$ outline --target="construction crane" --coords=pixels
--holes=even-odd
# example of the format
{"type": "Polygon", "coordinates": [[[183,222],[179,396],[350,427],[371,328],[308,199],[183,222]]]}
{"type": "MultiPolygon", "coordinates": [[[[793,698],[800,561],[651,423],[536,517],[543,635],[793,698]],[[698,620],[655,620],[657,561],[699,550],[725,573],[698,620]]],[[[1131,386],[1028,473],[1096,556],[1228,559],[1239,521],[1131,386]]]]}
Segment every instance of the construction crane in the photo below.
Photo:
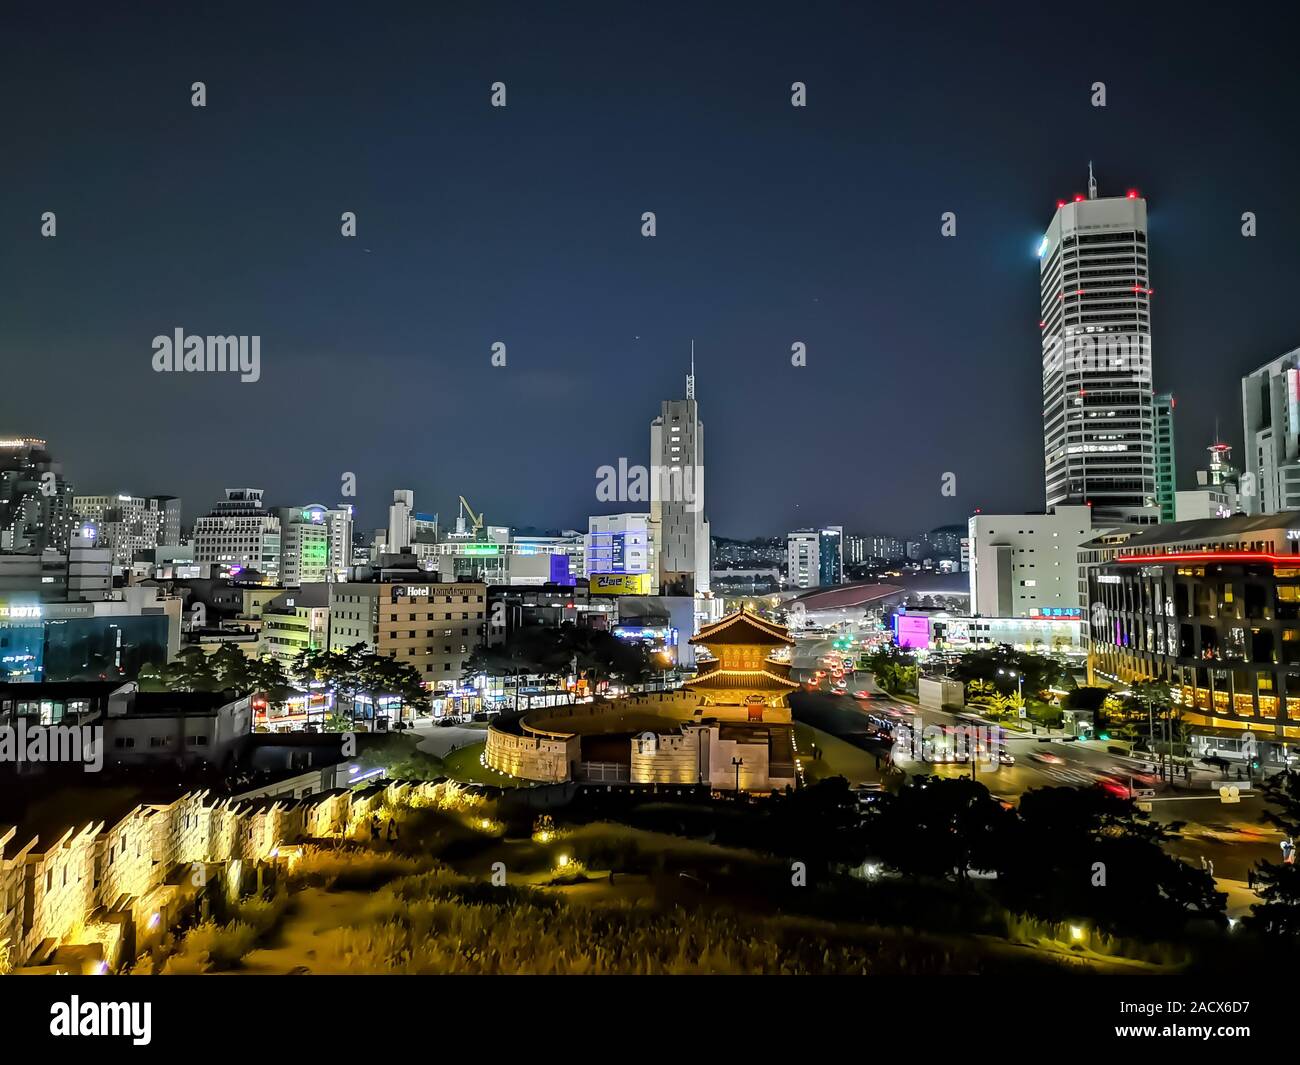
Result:
{"type": "Polygon", "coordinates": [[[462,534],[465,530],[465,519],[467,515],[470,522],[470,531],[476,534],[484,528],[484,517],[482,513],[476,514],[464,496],[460,495],[459,500],[461,509],[457,521],[457,531],[462,534]]]}

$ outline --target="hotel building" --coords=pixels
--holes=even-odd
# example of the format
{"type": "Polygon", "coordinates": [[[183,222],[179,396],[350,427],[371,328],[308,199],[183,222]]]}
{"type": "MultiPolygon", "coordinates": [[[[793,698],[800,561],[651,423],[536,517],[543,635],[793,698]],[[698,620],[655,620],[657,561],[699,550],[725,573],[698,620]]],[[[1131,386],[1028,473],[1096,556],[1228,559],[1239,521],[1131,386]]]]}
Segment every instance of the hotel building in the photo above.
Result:
{"type": "Polygon", "coordinates": [[[432,688],[459,689],[465,664],[476,647],[484,641],[487,585],[475,582],[439,583],[427,576],[417,579],[357,581],[329,586],[330,649],[339,652],[361,642],[377,653],[415,667],[432,688]]]}

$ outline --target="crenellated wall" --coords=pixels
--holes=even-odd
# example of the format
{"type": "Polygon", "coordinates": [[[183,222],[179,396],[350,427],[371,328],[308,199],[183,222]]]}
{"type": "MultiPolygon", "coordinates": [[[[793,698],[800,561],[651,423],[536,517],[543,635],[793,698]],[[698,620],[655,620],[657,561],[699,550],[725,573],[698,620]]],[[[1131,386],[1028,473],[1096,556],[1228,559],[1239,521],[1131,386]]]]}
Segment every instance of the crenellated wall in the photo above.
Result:
{"type": "Polygon", "coordinates": [[[461,792],[460,784],[441,782],[385,782],[359,791],[333,790],[302,798],[215,799],[205,791],[186,793],[167,805],[138,805],[109,828],[98,822],[66,830],[48,844],[24,836],[21,826],[0,833],[0,973],[24,967],[47,967],[57,950],[97,944],[107,968],[116,968],[128,946],[138,953],[141,946],[159,937],[183,909],[182,903],[206,882],[210,865],[275,861],[280,845],[306,839],[341,838],[354,835],[372,815],[381,815],[384,808],[435,804],[461,792]]]}

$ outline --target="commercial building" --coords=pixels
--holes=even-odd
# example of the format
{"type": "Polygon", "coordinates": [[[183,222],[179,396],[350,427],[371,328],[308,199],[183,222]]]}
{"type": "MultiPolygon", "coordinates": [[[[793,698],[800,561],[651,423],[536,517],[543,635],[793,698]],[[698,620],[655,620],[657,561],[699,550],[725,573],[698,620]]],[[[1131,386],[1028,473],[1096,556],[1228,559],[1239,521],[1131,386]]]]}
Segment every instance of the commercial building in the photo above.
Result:
{"type": "Polygon", "coordinates": [[[786,570],[788,587],[803,590],[820,586],[820,539],[815,530],[807,529],[790,533],[787,537],[787,555],[786,570]]]}
{"type": "Polygon", "coordinates": [[[649,514],[626,513],[589,517],[584,549],[584,575],[622,573],[649,575],[649,593],[658,593],[659,570],[655,532],[658,527],[649,514]]]}
{"type": "Polygon", "coordinates": [[[1072,654],[1081,656],[1087,652],[1086,620],[1071,612],[1054,615],[1049,613],[1034,618],[954,617],[945,613],[927,615],[926,620],[929,631],[929,648],[962,651],[1007,645],[1017,650],[1040,654],[1072,654]]]}
{"type": "Polygon", "coordinates": [[[580,627],[612,631],[617,618],[617,603],[614,597],[591,595],[585,586],[547,584],[541,585],[493,586],[488,587],[488,604],[485,641],[488,646],[497,646],[505,643],[513,633],[522,628],[535,626],[554,627],[567,623],[580,627]]]}
{"type": "Polygon", "coordinates": [[[0,601],[0,681],[29,683],[110,679],[133,680],[145,664],[161,665],[174,657],[180,646],[182,601],[159,594],[156,588],[125,589],[124,599],[102,602],[43,603],[17,600],[0,601]]]}
{"type": "Polygon", "coordinates": [[[1300,348],[1296,348],[1243,377],[1241,385],[1245,450],[1245,472],[1241,480],[1241,495],[1248,514],[1267,515],[1300,508],[1300,348]]]}
{"type": "Polygon", "coordinates": [[[663,401],[660,415],[651,422],[651,520],[656,527],[661,589],[676,595],[693,595],[709,592],[711,541],[705,509],[704,458],[704,427],[698,416],[693,358],[691,371],[686,380],[685,399],[663,401]]]}
{"type": "Polygon", "coordinates": [[[1081,617],[1086,604],[1087,582],[1079,556],[1079,546],[1097,535],[1094,509],[1086,505],[1058,506],[1049,514],[1005,515],[976,514],[968,520],[970,614],[1001,618],[1042,616],[1045,610],[1069,609],[1081,617]]]}
{"type": "Polygon", "coordinates": [[[127,568],[138,557],[160,546],[178,544],[180,528],[180,499],[168,496],[138,497],[123,493],[96,496],[78,495],[73,497],[73,511],[78,525],[92,524],[95,528],[99,546],[110,551],[112,564],[115,569],[127,568]]]}
{"type": "Polygon", "coordinates": [[[225,490],[225,499],[216,503],[210,513],[198,519],[195,526],[195,553],[197,562],[220,565],[233,574],[254,569],[270,584],[279,580],[281,552],[281,528],[279,519],[262,505],[263,491],[256,488],[232,488],[225,490]]]}
{"type": "Polygon", "coordinates": [[[555,537],[538,536],[511,538],[509,528],[494,527],[494,534],[500,540],[446,540],[434,546],[428,556],[420,559],[441,579],[505,585],[539,585],[551,583],[572,585],[583,571],[584,536],[578,533],[555,537]]]}
{"type": "Polygon", "coordinates": [[[1156,476],[1156,503],[1160,510],[1160,521],[1165,522],[1175,521],[1176,464],[1174,424],[1175,397],[1170,393],[1161,393],[1153,398],[1156,476]]]}
{"type": "Polygon", "coordinates": [[[1088,195],[1058,202],[1057,210],[1039,245],[1046,508],[1092,504],[1098,523],[1148,523],[1156,520],[1156,453],[1152,380],[1150,303],[1152,294],[1148,262],[1146,201],[1131,189],[1126,196],[1100,198],[1090,173],[1088,195]]]}
{"type": "Polygon", "coordinates": [[[1116,549],[1112,560],[1089,569],[1091,648],[1089,672],[1124,682],[1155,677],[1169,682],[1180,693],[1182,716],[1200,750],[1239,748],[1244,732],[1269,743],[1265,759],[1285,757],[1280,745],[1300,741],[1300,511],[1276,514],[1181,522],[1137,532],[1116,549]]]}
{"type": "Polygon", "coordinates": [[[74,523],[72,486],[63,479],[62,465],[54,460],[44,440],[35,437],[0,438],[0,552],[40,554],[47,550],[66,552],[74,523]]]}
{"type": "Polygon", "coordinates": [[[319,503],[300,507],[276,508],[274,512],[280,526],[280,583],[289,588],[323,582],[331,578],[335,570],[331,564],[331,548],[335,533],[328,520],[329,511],[319,503]]]}
{"type": "Polygon", "coordinates": [[[0,600],[11,599],[46,602],[91,602],[110,598],[113,586],[111,551],[97,545],[94,525],[87,525],[76,530],[64,551],[48,549],[38,554],[0,554],[0,600]]]}
{"type": "Polygon", "coordinates": [[[227,767],[251,734],[253,696],[232,697],[230,693],[196,692],[141,692],[134,683],[98,681],[51,682],[40,686],[0,682],[0,725],[30,729],[45,726],[92,724],[103,729],[103,769],[165,763],[193,767],[227,767]]]}
{"type": "Polygon", "coordinates": [[[275,596],[261,608],[262,623],[260,652],[275,658],[287,668],[302,651],[324,649],[328,643],[329,621],[329,586],[322,582],[303,585],[275,596]]]}
{"type": "MultiPolygon", "coordinates": [[[[339,503],[334,509],[321,509],[323,520],[328,529],[328,547],[327,560],[332,581],[346,581],[353,561],[354,513],[352,504],[339,503]]],[[[306,509],[317,510],[317,504],[306,509]]]]}

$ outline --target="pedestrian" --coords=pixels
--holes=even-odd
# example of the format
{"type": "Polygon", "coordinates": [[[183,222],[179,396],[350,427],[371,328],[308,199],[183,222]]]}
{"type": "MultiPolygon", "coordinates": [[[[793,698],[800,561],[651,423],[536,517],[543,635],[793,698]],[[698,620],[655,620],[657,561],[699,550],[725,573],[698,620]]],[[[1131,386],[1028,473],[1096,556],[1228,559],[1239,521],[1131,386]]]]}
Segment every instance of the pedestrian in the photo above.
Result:
{"type": "Polygon", "coordinates": [[[1253,866],[1248,869],[1248,889],[1253,892],[1255,884],[1255,878],[1253,866]]]}
{"type": "Polygon", "coordinates": [[[1213,879],[1214,875],[1214,864],[1212,860],[1208,860],[1208,870],[1209,874],[1213,879]]]}
{"type": "Polygon", "coordinates": [[[370,825],[371,841],[377,841],[380,836],[380,829],[378,819],[376,815],[372,814],[370,820],[370,825]]]}
{"type": "Polygon", "coordinates": [[[390,842],[398,840],[398,827],[395,818],[390,817],[388,821],[387,832],[387,840],[390,842]]]}
{"type": "Polygon", "coordinates": [[[1201,867],[1204,872],[1207,868],[1207,861],[1204,855],[1200,855],[1200,861],[1201,867]]]}

